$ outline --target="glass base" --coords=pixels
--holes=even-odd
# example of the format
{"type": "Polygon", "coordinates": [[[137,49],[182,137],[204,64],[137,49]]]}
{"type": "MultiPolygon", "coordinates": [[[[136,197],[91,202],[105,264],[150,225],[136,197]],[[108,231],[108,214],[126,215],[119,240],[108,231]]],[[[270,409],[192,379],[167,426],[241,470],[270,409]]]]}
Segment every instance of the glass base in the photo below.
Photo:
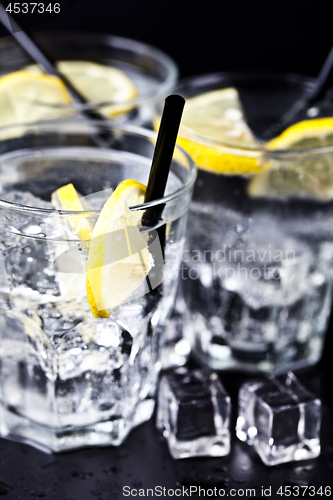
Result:
{"type": "Polygon", "coordinates": [[[316,365],[320,360],[321,356],[312,356],[308,358],[295,357],[270,359],[269,357],[261,358],[257,352],[252,353],[253,357],[244,358],[236,353],[228,346],[224,346],[212,355],[211,353],[207,354],[202,352],[202,350],[192,346],[192,354],[200,363],[210,367],[213,370],[223,370],[238,371],[252,374],[284,372],[290,370],[296,370],[316,365]]]}
{"type": "MultiPolygon", "coordinates": [[[[206,323],[199,314],[193,315],[187,313],[185,322],[184,335],[191,347],[192,354],[198,361],[214,370],[230,370],[256,374],[265,373],[281,372],[303,368],[317,364],[321,358],[324,341],[324,336],[326,324],[318,331],[313,331],[306,338],[302,338],[300,333],[296,339],[285,338],[277,332],[276,336],[267,342],[259,342],[251,339],[241,340],[230,339],[228,343],[222,337],[209,329],[206,323]]],[[[250,337],[250,333],[244,329],[242,335],[250,337]]]]}
{"type": "Polygon", "coordinates": [[[131,417],[125,419],[121,417],[80,428],[72,429],[68,428],[64,429],[54,428],[41,425],[30,420],[14,412],[0,404],[0,433],[1,437],[11,439],[30,444],[36,448],[46,452],[52,452],[56,453],[64,451],[93,446],[120,446],[132,429],[150,419],[154,410],[155,401],[152,399],[146,399],[138,404],[134,412],[131,417]]]}

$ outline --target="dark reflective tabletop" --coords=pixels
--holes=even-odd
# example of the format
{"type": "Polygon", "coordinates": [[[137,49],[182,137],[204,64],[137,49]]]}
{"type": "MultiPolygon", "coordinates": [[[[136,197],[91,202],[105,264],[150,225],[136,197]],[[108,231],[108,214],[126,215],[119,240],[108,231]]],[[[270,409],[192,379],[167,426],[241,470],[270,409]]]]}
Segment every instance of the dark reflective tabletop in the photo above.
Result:
{"type": "Polygon", "coordinates": [[[6,499],[20,499],[45,498],[51,500],[104,500],[140,497],[157,498],[186,497],[192,492],[191,498],[247,497],[281,499],[291,497],[323,499],[329,497],[330,487],[333,487],[333,390],[332,386],[333,350],[332,346],[333,324],[331,319],[322,360],[318,366],[296,372],[301,382],[322,400],[323,408],[321,431],[322,453],[317,459],[290,463],[267,468],[251,448],[237,439],[233,430],[235,426],[238,388],[248,378],[245,374],[223,372],[219,376],[231,397],[233,405],[232,420],[232,443],[230,455],[220,458],[200,458],[175,461],[170,457],[166,442],[155,426],[153,419],[133,431],[122,446],[115,448],[95,448],[79,450],[56,455],[47,454],[24,444],[0,439],[0,496],[6,499]]]}

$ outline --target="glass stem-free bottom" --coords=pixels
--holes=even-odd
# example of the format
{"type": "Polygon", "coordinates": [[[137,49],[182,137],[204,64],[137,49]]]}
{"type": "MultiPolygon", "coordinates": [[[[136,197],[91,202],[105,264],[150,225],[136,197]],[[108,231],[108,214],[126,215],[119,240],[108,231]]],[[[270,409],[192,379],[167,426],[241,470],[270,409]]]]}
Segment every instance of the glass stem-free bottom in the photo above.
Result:
{"type": "Polygon", "coordinates": [[[44,451],[55,452],[60,452],[71,449],[76,449],[91,446],[118,446],[123,442],[131,430],[135,427],[150,419],[154,410],[154,399],[146,399],[138,404],[130,418],[115,417],[109,420],[80,428],[70,429],[59,429],[45,426],[34,422],[5,407],[1,402],[0,407],[0,430],[1,436],[28,443],[33,446],[44,451]]]}

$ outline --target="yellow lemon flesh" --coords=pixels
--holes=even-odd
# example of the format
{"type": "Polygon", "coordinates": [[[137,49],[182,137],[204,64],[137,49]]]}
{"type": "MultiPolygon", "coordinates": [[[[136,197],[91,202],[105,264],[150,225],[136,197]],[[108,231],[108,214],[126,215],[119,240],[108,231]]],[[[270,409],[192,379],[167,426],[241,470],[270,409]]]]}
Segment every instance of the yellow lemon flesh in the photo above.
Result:
{"type": "Polygon", "coordinates": [[[296,151],[290,158],[271,158],[267,168],[253,178],[248,185],[248,192],[250,196],[255,197],[287,198],[293,196],[307,197],[323,201],[331,200],[333,196],[333,152],[327,152],[316,153],[309,150],[309,154],[304,154],[307,150],[333,145],[333,118],[318,119],[302,121],[288,128],[278,137],[267,143],[265,147],[268,150],[292,150],[296,151]],[[302,155],[296,152],[302,149],[302,155]]]}
{"type": "MultiPolygon", "coordinates": [[[[107,66],[92,62],[86,61],[60,61],[55,64],[59,71],[66,76],[69,80],[87,100],[90,103],[94,104],[107,103],[111,103],[113,106],[103,106],[100,111],[107,116],[115,115],[129,110],[129,106],[124,106],[124,103],[136,97],[138,93],[137,89],[131,78],[118,68],[107,66]]],[[[31,65],[25,69],[30,72],[37,75],[42,73],[41,68],[37,65],[31,65]]]]}
{"type": "MultiPolygon", "coordinates": [[[[58,210],[81,212],[87,212],[89,209],[77,192],[72,184],[70,183],[58,189],[52,194],[51,201],[52,205],[58,210]]],[[[91,236],[92,228],[89,218],[89,212],[87,216],[73,215],[66,217],[72,228],[78,235],[81,240],[90,240],[91,236]]]]}
{"type": "Polygon", "coordinates": [[[153,264],[153,259],[147,247],[146,241],[139,231],[142,215],[142,211],[131,211],[128,207],[143,203],[146,187],[140,183],[130,179],[121,183],[112,194],[103,207],[92,232],[88,256],[86,277],[87,297],[92,313],[96,317],[109,317],[114,309],[129,298],[148,274],[153,264]]]}
{"type": "MultiPolygon", "coordinates": [[[[0,127],[23,123],[32,122],[52,118],[57,118],[64,113],[56,107],[38,105],[37,102],[42,102],[50,105],[71,103],[71,97],[65,86],[57,77],[43,74],[38,75],[32,74],[28,71],[22,70],[0,77],[0,127]]],[[[0,136],[8,134],[5,130],[0,136]]]]}
{"type": "MultiPolygon", "coordinates": [[[[84,297],[85,289],[86,261],[93,225],[90,209],[85,199],[81,197],[72,184],[70,183],[58,189],[52,193],[51,202],[55,209],[61,210],[63,215],[56,223],[60,227],[62,235],[61,241],[54,245],[54,264],[57,271],[57,277],[62,295],[68,300],[78,299],[80,297],[84,297]],[[75,241],[75,234],[80,238],[82,246],[85,251],[83,253],[75,241]],[[68,211],[77,213],[66,215],[67,210],[68,211]]],[[[61,303],[58,308],[62,308],[61,303]]]]}
{"type": "Polygon", "coordinates": [[[259,153],[254,150],[260,145],[246,124],[240,100],[236,88],[226,88],[212,91],[187,99],[184,111],[178,139],[178,144],[190,154],[199,168],[219,174],[227,174],[231,175],[248,174],[260,171],[259,153]],[[241,151],[245,149],[253,150],[253,152],[241,151]]]}

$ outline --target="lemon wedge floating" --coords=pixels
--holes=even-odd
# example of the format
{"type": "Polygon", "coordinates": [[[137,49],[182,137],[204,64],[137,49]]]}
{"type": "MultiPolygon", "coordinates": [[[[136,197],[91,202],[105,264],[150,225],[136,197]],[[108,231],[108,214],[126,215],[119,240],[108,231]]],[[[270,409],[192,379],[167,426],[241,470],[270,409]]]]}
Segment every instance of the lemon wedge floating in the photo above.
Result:
{"type": "MultiPolygon", "coordinates": [[[[57,271],[56,278],[59,284],[61,294],[67,301],[76,299],[84,296],[85,291],[86,271],[86,261],[93,225],[88,211],[90,208],[85,199],[81,197],[72,184],[70,183],[58,189],[52,193],[51,202],[55,209],[65,211],[84,212],[73,215],[65,215],[57,221],[58,228],[61,230],[62,237],[53,248],[54,266],[57,271]],[[83,253],[73,239],[73,232],[78,235],[82,241],[83,253]]],[[[57,306],[62,309],[61,303],[57,306]]],[[[54,224],[53,220],[49,223],[54,224]]]]}
{"type": "MultiPolygon", "coordinates": [[[[56,63],[57,69],[68,78],[68,79],[88,101],[89,103],[96,104],[111,102],[113,106],[106,106],[101,108],[101,112],[107,116],[111,116],[126,112],[131,108],[128,106],[124,106],[124,102],[134,99],[137,95],[138,91],[132,79],[119,69],[114,67],[107,66],[92,62],[86,61],[60,61],[56,63]]],[[[43,74],[41,68],[37,65],[31,65],[26,67],[27,72],[37,75],[43,74]]]]}
{"type": "Polygon", "coordinates": [[[120,183],[105,204],[98,218],[92,233],[89,250],[86,275],[87,297],[92,313],[96,317],[109,317],[113,310],[122,303],[127,300],[145,278],[153,266],[153,259],[147,247],[147,243],[138,228],[142,217],[142,211],[130,211],[128,207],[143,203],[146,187],[138,182],[130,179],[120,183]]]}
{"type": "MultiPolygon", "coordinates": [[[[85,212],[90,209],[83,201],[77,192],[72,183],[70,183],[58,189],[53,194],[52,192],[51,201],[52,205],[58,210],[85,212]]],[[[76,232],[81,240],[91,240],[92,225],[86,216],[74,215],[66,217],[66,218],[75,232],[76,232]]]]}
{"type": "Polygon", "coordinates": [[[218,174],[248,174],[260,171],[259,154],[253,153],[252,157],[247,153],[242,153],[242,149],[256,149],[259,144],[246,123],[237,90],[233,88],[226,88],[208,92],[192,98],[188,98],[185,106],[178,139],[178,144],[190,154],[199,168],[218,174]],[[212,145],[211,141],[217,141],[222,146],[212,145]]]}
{"type": "Polygon", "coordinates": [[[323,118],[299,122],[286,129],[281,135],[267,143],[265,147],[269,150],[302,150],[302,156],[297,157],[297,153],[291,158],[270,159],[268,166],[259,174],[254,176],[248,186],[248,192],[250,196],[255,197],[286,198],[294,196],[311,198],[324,201],[333,199],[333,152],[314,154],[305,155],[303,150],[333,145],[333,118],[323,118]]]}
{"type": "Polygon", "coordinates": [[[266,143],[265,148],[269,150],[294,149],[299,150],[315,148],[333,145],[333,118],[321,118],[319,119],[312,119],[299,122],[289,127],[277,137],[266,143]]]}
{"type": "MultiPolygon", "coordinates": [[[[32,74],[28,71],[22,70],[5,75],[0,78],[0,123],[1,127],[23,123],[32,122],[50,118],[56,118],[64,113],[63,109],[61,111],[56,107],[50,107],[34,105],[35,101],[42,101],[50,105],[59,104],[67,104],[71,103],[71,97],[65,86],[57,77],[43,74],[38,75],[32,74]]],[[[2,131],[1,136],[8,136],[8,131],[2,131]]]]}

